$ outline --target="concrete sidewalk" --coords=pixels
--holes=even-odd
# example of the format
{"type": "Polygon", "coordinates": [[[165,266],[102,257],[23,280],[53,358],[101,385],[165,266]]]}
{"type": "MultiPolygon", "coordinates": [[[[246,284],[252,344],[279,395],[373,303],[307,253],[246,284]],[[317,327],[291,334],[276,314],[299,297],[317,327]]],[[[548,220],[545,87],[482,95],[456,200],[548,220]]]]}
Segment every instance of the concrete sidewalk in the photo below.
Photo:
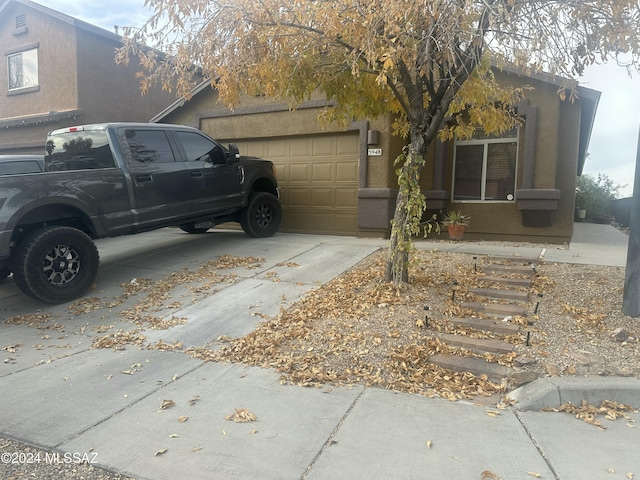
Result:
{"type": "Polygon", "coordinates": [[[507,242],[453,242],[446,240],[426,240],[416,242],[417,248],[428,250],[438,250],[483,255],[487,254],[498,255],[513,255],[525,257],[537,257],[544,248],[544,260],[548,262],[619,266],[625,268],[628,243],[628,236],[611,225],[606,225],[586,223],[574,223],[574,234],[570,245],[538,245],[521,242],[517,243],[507,242]]]}
{"type": "MultiPolygon", "coordinates": [[[[604,432],[565,413],[539,412],[541,407],[584,398],[593,403],[606,399],[623,401],[640,408],[640,380],[631,378],[543,379],[514,392],[518,407],[502,409],[421,397],[361,386],[315,389],[281,385],[277,371],[230,364],[205,363],[179,352],[138,349],[92,349],[90,342],[98,325],[111,325],[110,331],[132,327],[116,316],[128,304],[109,308],[108,302],[122,293],[122,285],[142,277],[157,279],[224,254],[265,258],[259,269],[234,269],[236,283],[219,285],[219,291],[190,302],[198,294],[186,289],[173,291],[172,298],[185,304],[172,313],[189,321],[161,331],[145,331],[150,339],[196,346],[222,335],[235,336],[250,332],[261,318],[257,313],[272,315],[316,286],[336,276],[387,243],[383,240],[325,236],[279,234],[270,239],[250,239],[241,232],[213,231],[203,236],[191,236],[169,229],[138,236],[103,240],[99,246],[103,262],[94,294],[102,307],[76,315],[68,306],[34,305],[9,282],[0,286],[0,314],[4,320],[18,314],[38,314],[31,323],[1,324],[0,348],[13,345],[15,351],[5,350],[0,370],[3,399],[0,414],[0,435],[58,451],[90,455],[100,466],[141,479],[298,479],[421,478],[480,479],[485,470],[505,479],[543,478],[568,480],[629,478],[628,473],[640,474],[640,428],[633,428],[640,417],[636,412],[628,420],[604,421],[604,432]],[[257,416],[255,422],[237,423],[224,418],[243,408],[257,416]]],[[[567,249],[546,248],[545,260],[576,263],[595,256],[619,263],[625,243],[601,240],[620,233],[610,226],[576,226],[576,242],[567,249]]],[[[540,247],[496,244],[439,242],[419,242],[419,247],[479,254],[540,254],[540,247]]]]}

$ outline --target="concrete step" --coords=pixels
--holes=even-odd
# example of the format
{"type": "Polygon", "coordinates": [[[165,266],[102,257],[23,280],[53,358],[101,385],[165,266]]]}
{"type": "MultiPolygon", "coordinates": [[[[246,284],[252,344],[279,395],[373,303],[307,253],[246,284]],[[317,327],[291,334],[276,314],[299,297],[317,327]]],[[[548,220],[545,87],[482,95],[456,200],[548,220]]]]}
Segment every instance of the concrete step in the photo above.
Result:
{"type": "Polygon", "coordinates": [[[481,339],[473,338],[461,335],[447,334],[441,334],[440,339],[449,345],[463,348],[478,353],[486,353],[505,354],[513,351],[513,345],[502,340],[496,339],[481,339]]]}
{"type": "Polygon", "coordinates": [[[525,276],[526,275],[532,275],[533,271],[531,267],[527,265],[514,265],[492,264],[478,266],[481,271],[488,274],[516,274],[525,276]]]}
{"type": "Polygon", "coordinates": [[[479,318],[453,318],[449,321],[455,325],[472,328],[478,330],[507,335],[517,334],[521,327],[500,320],[496,320],[479,318]]]}
{"type": "Polygon", "coordinates": [[[539,257],[522,257],[513,255],[509,256],[505,255],[489,255],[485,257],[485,262],[500,263],[504,263],[526,265],[531,265],[529,264],[537,265],[541,263],[542,259],[539,257]]]}
{"type": "Polygon", "coordinates": [[[460,372],[469,372],[477,376],[483,375],[487,375],[488,379],[495,383],[501,383],[503,379],[507,377],[510,371],[509,367],[504,366],[494,363],[487,362],[483,359],[467,357],[462,357],[451,355],[438,355],[429,356],[429,362],[443,368],[460,372]]]}
{"type": "Polygon", "coordinates": [[[504,285],[524,287],[530,287],[532,284],[532,279],[528,278],[517,278],[486,275],[488,276],[484,276],[478,277],[479,281],[504,285]]]}
{"type": "Polygon", "coordinates": [[[520,302],[528,302],[529,298],[528,292],[525,292],[513,290],[496,289],[486,288],[470,288],[467,292],[480,296],[495,299],[499,299],[510,300],[520,302]]]}
{"type": "Polygon", "coordinates": [[[518,315],[522,316],[526,316],[526,310],[524,306],[511,304],[483,304],[479,302],[464,302],[460,305],[465,308],[469,308],[488,315],[501,317],[518,315]]]}

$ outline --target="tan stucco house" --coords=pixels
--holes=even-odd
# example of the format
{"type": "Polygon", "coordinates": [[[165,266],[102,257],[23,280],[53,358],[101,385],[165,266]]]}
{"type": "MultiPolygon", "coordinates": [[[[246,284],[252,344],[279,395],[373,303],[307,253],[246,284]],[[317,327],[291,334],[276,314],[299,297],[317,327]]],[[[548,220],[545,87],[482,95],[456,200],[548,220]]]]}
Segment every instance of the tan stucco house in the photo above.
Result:
{"type": "MultiPolygon", "coordinates": [[[[570,241],[573,231],[574,205],[576,176],[582,172],[600,92],[577,86],[578,100],[561,100],[557,92],[563,81],[544,75],[519,75],[516,71],[502,70],[496,74],[501,82],[534,87],[517,109],[524,121],[521,127],[498,138],[479,138],[469,141],[438,142],[431,149],[421,182],[430,211],[460,210],[471,216],[471,223],[464,238],[564,243],[570,241]]],[[[309,101],[292,110],[285,103],[275,103],[260,97],[246,97],[240,107],[231,112],[217,101],[217,94],[206,81],[195,90],[190,102],[178,101],[151,119],[155,122],[186,124],[199,128],[218,140],[238,143],[241,153],[271,159],[277,166],[284,214],[283,231],[373,236],[388,235],[397,192],[397,182],[392,163],[405,143],[391,134],[391,118],[355,122],[347,128],[320,124],[317,119],[327,102],[321,99],[309,101]]]]}
{"type": "Polygon", "coordinates": [[[135,74],[140,68],[137,62],[132,60],[127,68],[114,62],[115,49],[122,45],[120,36],[28,0],[0,0],[0,48],[4,56],[4,66],[0,70],[0,154],[17,153],[43,154],[47,131],[72,125],[112,121],[146,121],[175,100],[175,95],[162,91],[159,86],[143,97],[135,74]]]}

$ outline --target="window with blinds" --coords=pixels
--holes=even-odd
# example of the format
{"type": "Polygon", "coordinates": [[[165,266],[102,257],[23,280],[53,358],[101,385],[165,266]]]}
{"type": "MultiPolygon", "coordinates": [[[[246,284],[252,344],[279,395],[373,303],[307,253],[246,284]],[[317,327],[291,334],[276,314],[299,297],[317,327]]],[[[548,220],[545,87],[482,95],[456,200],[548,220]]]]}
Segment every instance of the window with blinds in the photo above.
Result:
{"type": "Polygon", "coordinates": [[[514,201],[516,181],[518,142],[517,129],[512,129],[499,138],[478,135],[472,139],[463,141],[457,140],[455,144],[453,186],[453,201],[514,201]]]}

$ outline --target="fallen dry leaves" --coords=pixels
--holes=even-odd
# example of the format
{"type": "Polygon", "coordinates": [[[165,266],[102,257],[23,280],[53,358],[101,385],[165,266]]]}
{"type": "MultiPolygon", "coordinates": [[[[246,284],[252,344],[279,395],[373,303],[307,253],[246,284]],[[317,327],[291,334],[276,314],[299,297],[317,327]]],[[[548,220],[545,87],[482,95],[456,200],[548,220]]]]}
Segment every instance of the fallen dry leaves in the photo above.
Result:
{"type": "Polygon", "coordinates": [[[126,345],[142,346],[146,340],[146,338],[139,330],[127,331],[120,330],[108,334],[102,337],[98,337],[93,339],[92,347],[97,348],[113,348],[117,350],[124,349],[126,345]]]}
{"type": "Polygon", "coordinates": [[[236,408],[233,414],[227,415],[224,420],[240,423],[246,423],[256,421],[257,417],[246,409],[240,409],[236,408]]]}
{"type": "MultiPolygon", "coordinates": [[[[446,371],[428,362],[429,356],[438,353],[456,353],[484,358],[488,361],[511,364],[513,355],[481,355],[446,345],[436,335],[447,330],[447,317],[452,309],[451,290],[455,280],[457,288],[473,283],[475,275],[470,258],[439,252],[439,256],[450,257],[441,265],[427,252],[419,256],[411,284],[399,288],[382,281],[385,261],[383,252],[375,254],[361,264],[306,295],[302,300],[283,311],[276,317],[260,323],[254,332],[244,337],[227,341],[220,349],[192,348],[186,351],[197,358],[212,361],[229,361],[276,369],[282,373],[282,382],[305,386],[319,386],[326,383],[337,385],[362,384],[430,396],[438,395],[453,400],[500,392],[504,389],[483,376],[446,371]],[[425,317],[426,302],[433,302],[435,297],[440,300],[429,307],[428,328],[417,326],[415,321],[425,317]],[[454,262],[454,271],[449,268],[454,257],[462,262],[454,262]]],[[[479,337],[489,336],[480,332],[472,332],[479,337]]]]}
{"type": "Polygon", "coordinates": [[[585,331],[592,334],[599,333],[603,333],[605,330],[604,320],[607,315],[602,313],[595,312],[585,307],[577,307],[566,303],[563,307],[566,312],[576,319],[576,325],[579,331],[585,331]]]}
{"type": "Polygon", "coordinates": [[[635,411],[633,407],[628,405],[623,404],[607,400],[603,401],[599,407],[589,404],[583,400],[579,406],[569,403],[563,404],[556,408],[547,408],[542,410],[552,412],[563,412],[575,415],[575,417],[600,429],[605,429],[600,421],[600,417],[613,421],[617,419],[622,418],[629,420],[631,418],[626,414],[635,411]]]}
{"type": "MultiPolygon", "coordinates": [[[[531,356],[545,375],[573,375],[593,358],[580,353],[600,338],[591,334],[601,329],[610,320],[595,303],[576,307],[566,297],[554,302],[570,322],[547,321],[547,327],[572,329],[569,340],[551,350],[551,339],[539,325],[549,318],[550,307],[543,303],[541,312],[525,317],[509,317],[508,322],[521,326],[521,333],[505,337],[456,325],[449,320],[455,316],[474,317],[477,313],[461,306],[461,302],[478,300],[468,289],[472,287],[485,287],[474,264],[482,262],[469,255],[435,251],[420,251],[413,256],[410,268],[411,283],[398,288],[384,282],[385,252],[378,252],[345,273],[313,291],[272,318],[260,312],[251,313],[263,319],[252,333],[241,338],[204,339],[205,346],[184,350],[181,342],[145,344],[144,329],[165,329],[187,320],[163,312],[180,307],[171,294],[177,287],[198,294],[210,295],[219,284],[237,282],[235,274],[221,275],[220,271],[235,268],[255,269],[263,265],[263,258],[224,255],[201,265],[194,270],[185,269],[158,280],[136,278],[122,285],[124,292],[115,300],[128,303],[118,315],[138,327],[131,330],[108,333],[110,325],[99,330],[104,336],[94,340],[94,347],[119,349],[131,345],[160,350],[184,351],[196,358],[208,361],[234,362],[274,369],[281,373],[281,382],[305,386],[360,384],[454,400],[503,392],[507,386],[493,383],[483,376],[448,371],[429,363],[429,356],[439,354],[481,358],[489,362],[511,367],[518,353],[531,356]],[[500,355],[487,353],[482,354],[449,345],[440,339],[440,334],[453,334],[476,339],[500,339],[515,345],[514,352],[500,355]],[[585,340],[585,346],[579,345],[574,321],[585,340]],[[580,365],[566,363],[567,356],[580,359],[580,365]]],[[[538,276],[531,288],[516,288],[528,292],[530,298],[541,299],[541,295],[573,283],[564,279],[557,283],[552,276],[538,276]]],[[[74,307],[78,312],[98,305],[89,298],[87,305],[74,307]]],[[[273,271],[264,273],[263,277],[278,282],[278,276],[273,271]]],[[[297,267],[295,263],[281,263],[276,266],[297,267]]]]}
{"type": "MultiPolygon", "coordinates": [[[[217,284],[235,281],[236,275],[221,275],[216,271],[220,269],[243,268],[252,269],[260,267],[265,259],[253,257],[239,257],[228,255],[223,255],[217,259],[206,262],[193,271],[185,269],[155,281],[148,278],[134,278],[130,281],[120,285],[123,289],[123,293],[117,296],[113,302],[106,304],[95,298],[83,298],[73,303],[68,309],[77,315],[101,308],[113,308],[134,297],[140,296],[131,306],[119,312],[119,316],[137,325],[137,329],[128,332],[121,330],[93,339],[93,348],[112,348],[121,349],[128,345],[143,346],[147,338],[141,333],[144,329],[163,330],[188,322],[186,318],[178,318],[172,315],[153,315],[148,312],[179,308],[182,303],[173,301],[167,304],[172,291],[182,285],[196,293],[208,293],[217,284]]],[[[148,348],[160,350],[179,350],[183,345],[179,342],[168,344],[161,340],[148,348]]],[[[22,318],[12,321],[45,323],[49,318],[22,318]]],[[[111,326],[100,326],[97,333],[105,333],[111,326]]]]}
{"type": "Polygon", "coordinates": [[[42,329],[54,329],[58,330],[63,327],[57,323],[53,324],[48,323],[54,318],[51,314],[37,313],[32,314],[23,314],[10,317],[4,320],[4,323],[9,325],[20,325],[42,329]]]}

